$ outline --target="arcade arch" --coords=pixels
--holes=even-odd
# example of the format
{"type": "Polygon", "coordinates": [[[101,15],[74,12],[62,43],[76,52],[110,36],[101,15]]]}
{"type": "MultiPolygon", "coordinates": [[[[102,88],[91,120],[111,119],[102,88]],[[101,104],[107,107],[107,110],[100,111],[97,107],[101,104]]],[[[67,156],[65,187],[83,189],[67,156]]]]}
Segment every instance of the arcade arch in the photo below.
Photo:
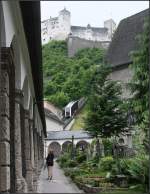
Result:
{"type": "Polygon", "coordinates": [[[82,150],[83,151],[88,148],[89,144],[87,141],[83,140],[79,141],[78,142],[76,145],[76,148],[82,150]]]}
{"type": "Polygon", "coordinates": [[[61,153],[61,145],[57,142],[53,142],[49,145],[48,149],[48,153],[50,149],[53,149],[54,153],[54,156],[57,158],[61,153]]]}
{"type": "Polygon", "coordinates": [[[65,141],[62,145],[62,152],[68,152],[70,148],[70,147],[72,144],[72,142],[70,141],[65,141]]]}

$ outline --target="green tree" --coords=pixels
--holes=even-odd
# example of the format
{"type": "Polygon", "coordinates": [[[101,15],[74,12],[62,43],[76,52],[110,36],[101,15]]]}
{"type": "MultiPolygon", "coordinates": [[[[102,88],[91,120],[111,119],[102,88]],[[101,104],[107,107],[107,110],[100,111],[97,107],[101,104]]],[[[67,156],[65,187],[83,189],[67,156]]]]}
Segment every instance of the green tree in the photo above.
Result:
{"type": "Polygon", "coordinates": [[[58,106],[60,106],[60,108],[62,108],[66,105],[69,100],[70,102],[70,99],[67,94],[66,94],[63,92],[57,92],[57,93],[46,98],[45,99],[49,101],[58,106]]]}
{"type": "Polygon", "coordinates": [[[121,87],[119,83],[111,80],[107,79],[107,77],[110,71],[105,67],[104,68],[103,64],[95,76],[95,78],[92,85],[92,90],[91,94],[89,101],[89,111],[87,117],[86,121],[85,119],[86,125],[86,130],[87,130],[92,133],[96,136],[99,135],[102,137],[110,137],[114,135],[117,135],[123,131],[127,125],[127,122],[126,115],[123,108],[123,103],[121,97],[121,87]]]}

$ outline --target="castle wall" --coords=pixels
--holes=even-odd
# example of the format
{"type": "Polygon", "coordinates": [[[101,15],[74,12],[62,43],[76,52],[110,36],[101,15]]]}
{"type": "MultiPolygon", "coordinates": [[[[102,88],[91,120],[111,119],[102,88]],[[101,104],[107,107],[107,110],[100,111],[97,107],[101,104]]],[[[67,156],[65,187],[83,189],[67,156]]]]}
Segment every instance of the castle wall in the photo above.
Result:
{"type": "Polygon", "coordinates": [[[99,27],[99,29],[95,31],[95,30],[91,28],[79,27],[80,28],[76,27],[75,30],[73,26],[71,30],[72,36],[74,36],[84,39],[95,41],[110,41],[109,37],[108,36],[108,30],[103,28],[102,29],[101,31],[99,27]]]}
{"type": "Polygon", "coordinates": [[[67,41],[68,51],[68,55],[69,57],[73,57],[78,50],[86,48],[95,48],[93,47],[100,48],[106,48],[108,47],[110,42],[108,41],[101,42],[88,40],[79,38],[77,37],[70,36],[67,41]]]}

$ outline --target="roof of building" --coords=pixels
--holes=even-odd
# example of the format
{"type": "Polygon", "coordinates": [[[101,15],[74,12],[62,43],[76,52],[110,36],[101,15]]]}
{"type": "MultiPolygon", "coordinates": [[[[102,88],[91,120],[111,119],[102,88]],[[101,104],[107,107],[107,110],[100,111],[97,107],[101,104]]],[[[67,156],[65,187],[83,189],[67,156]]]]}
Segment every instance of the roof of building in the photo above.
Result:
{"type": "Polygon", "coordinates": [[[54,21],[58,20],[58,17],[50,17],[50,19],[48,20],[53,21],[54,19],[54,21]]]}
{"type": "Polygon", "coordinates": [[[58,118],[60,117],[58,117],[53,113],[49,110],[45,108],[45,116],[46,116],[59,123],[63,125],[64,125],[64,122],[60,119],[58,118]]]}
{"type": "Polygon", "coordinates": [[[77,101],[72,101],[68,103],[65,107],[65,108],[69,108],[73,106],[77,101]]]}
{"type": "Polygon", "coordinates": [[[87,27],[77,26],[71,26],[71,31],[73,32],[74,31],[81,30],[85,30],[90,29],[94,32],[105,33],[109,30],[108,29],[104,27],[92,27],[88,25],[87,27]]]}
{"type": "Polygon", "coordinates": [[[64,7],[65,8],[58,13],[64,13],[67,14],[65,13],[70,14],[70,12],[64,7]]]}
{"type": "Polygon", "coordinates": [[[116,25],[116,24],[112,18],[106,20],[105,19],[104,24],[108,22],[111,22],[116,25]]]}
{"type": "Polygon", "coordinates": [[[87,139],[92,138],[92,134],[91,136],[88,132],[82,131],[50,131],[52,132],[47,132],[47,140],[61,140],[68,139],[72,139],[72,136],[74,136],[74,139],[87,139]]]}
{"type": "Polygon", "coordinates": [[[130,53],[138,48],[138,42],[136,39],[137,35],[143,32],[143,26],[145,18],[146,17],[149,15],[149,9],[146,9],[146,10],[126,18],[122,20],[121,21],[114,35],[107,52],[106,59],[107,62],[114,67],[122,65],[129,64],[132,62],[130,57],[130,53]]]}
{"type": "Polygon", "coordinates": [[[41,21],[40,2],[38,1],[20,1],[20,7],[22,15],[24,29],[28,46],[29,53],[31,64],[32,73],[34,86],[36,102],[38,109],[42,122],[44,132],[45,136],[47,135],[46,132],[46,126],[44,110],[43,101],[43,77],[42,60],[42,56],[41,37],[41,21]]]}

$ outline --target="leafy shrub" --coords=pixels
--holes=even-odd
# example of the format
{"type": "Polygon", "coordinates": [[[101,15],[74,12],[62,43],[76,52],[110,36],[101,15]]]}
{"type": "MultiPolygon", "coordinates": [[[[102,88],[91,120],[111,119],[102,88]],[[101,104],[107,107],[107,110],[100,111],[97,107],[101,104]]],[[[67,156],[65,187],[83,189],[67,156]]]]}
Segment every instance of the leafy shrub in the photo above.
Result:
{"type": "Polygon", "coordinates": [[[73,167],[76,167],[77,166],[77,162],[74,160],[68,160],[66,164],[66,167],[71,167],[69,168],[73,167]]]}
{"type": "Polygon", "coordinates": [[[65,167],[66,165],[66,164],[70,158],[70,155],[66,153],[62,155],[57,159],[57,160],[61,167],[65,167]]]}
{"type": "Polygon", "coordinates": [[[129,175],[130,175],[129,171],[128,171],[131,161],[131,159],[121,159],[120,162],[120,169],[122,173],[122,174],[129,175]]]}
{"type": "Polygon", "coordinates": [[[120,172],[119,171],[116,161],[113,165],[112,163],[111,169],[111,173],[114,175],[116,175],[120,172]]]}
{"type": "Polygon", "coordinates": [[[140,154],[142,155],[138,155],[134,158],[130,159],[130,161],[127,165],[129,174],[137,181],[140,183],[148,185],[149,173],[149,157],[146,155],[144,155],[140,154]]]}
{"type": "Polygon", "coordinates": [[[72,179],[76,179],[79,175],[81,176],[83,172],[82,170],[77,167],[73,168],[66,168],[65,170],[65,174],[66,176],[70,176],[72,179]]]}
{"type": "Polygon", "coordinates": [[[140,154],[133,158],[128,159],[124,159],[120,160],[120,164],[121,172],[126,175],[128,175],[137,182],[140,183],[144,184],[148,184],[149,169],[148,160],[148,156],[146,154],[142,153],[143,154],[140,154]]]}
{"type": "Polygon", "coordinates": [[[99,156],[97,155],[95,155],[92,160],[94,164],[95,163],[98,163],[99,161],[99,156]]]}
{"type": "Polygon", "coordinates": [[[104,170],[109,171],[113,168],[112,167],[115,163],[114,159],[110,156],[106,156],[108,157],[105,157],[101,159],[99,164],[101,169],[104,169],[102,170],[106,171],[104,170]]]}
{"type": "Polygon", "coordinates": [[[96,158],[98,157],[94,157],[94,158],[86,162],[87,168],[88,168],[92,171],[96,168],[97,170],[98,166],[98,161],[100,160],[96,158]]]}
{"type": "Polygon", "coordinates": [[[79,157],[78,155],[76,159],[78,163],[82,163],[82,162],[86,161],[86,154],[80,154],[79,157]]]}

